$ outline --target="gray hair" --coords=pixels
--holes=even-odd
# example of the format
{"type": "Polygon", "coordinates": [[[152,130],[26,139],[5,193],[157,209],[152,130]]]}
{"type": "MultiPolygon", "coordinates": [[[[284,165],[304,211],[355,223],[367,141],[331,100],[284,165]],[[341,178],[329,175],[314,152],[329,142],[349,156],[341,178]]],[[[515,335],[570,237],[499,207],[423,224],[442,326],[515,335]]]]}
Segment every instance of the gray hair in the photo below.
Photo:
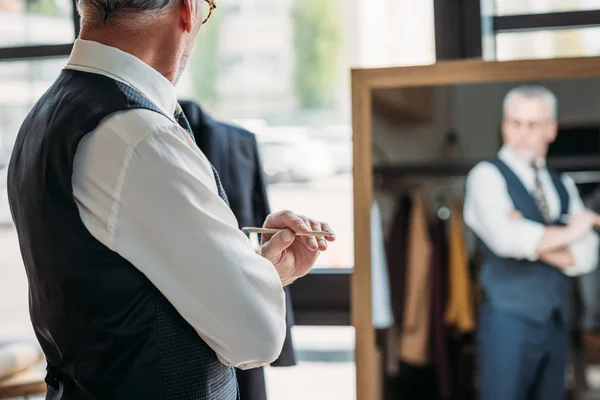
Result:
{"type": "Polygon", "coordinates": [[[503,113],[506,114],[515,99],[524,97],[526,98],[541,99],[547,103],[550,119],[555,120],[557,119],[557,98],[550,90],[540,85],[521,85],[510,90],[504,98],[503,105],[503,113]]]}
{"type": "Polygon", "coordinates": [[[127,23],[144,22],[161,16],[181,1],[179,0],[79,0],[77,3],[77,8],[81,18],[82,26],[89,25],[96,27],[109,24],[112,22],[118,23],[118,16],[127,15],[127,23]],[[137,17],[133,18],[132,13],[137,11],[137,17]]]}

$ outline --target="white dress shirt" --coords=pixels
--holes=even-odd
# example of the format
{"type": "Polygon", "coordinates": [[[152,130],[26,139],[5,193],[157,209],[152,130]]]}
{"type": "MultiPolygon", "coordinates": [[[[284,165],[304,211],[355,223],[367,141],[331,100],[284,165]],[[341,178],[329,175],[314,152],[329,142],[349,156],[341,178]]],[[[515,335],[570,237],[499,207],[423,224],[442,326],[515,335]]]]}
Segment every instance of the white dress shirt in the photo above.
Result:
{"type": "MultiPolygon", "coordinates": [[[[234,214],[219,196],[210,163],[191,138],[174,120],[152,111],[137,109],[111,115],[81,141],[75,156],[73,172],[73,192],[83,223],[96,239],[132,263],[158,288],[199,335],[216,353],[222,363],[245,369],[272,363],[279,355],[286,335],[284,290],[273,264],[257,254],[247,237],[240,231],[234,214]]],[[[173,85],[157,71],[132,55],[96,42],[77,40],[66,68],[104,75],[128,84],[143,94],[168,116],[174,115],[178,100],[173,85]]]]}
{"type": "MultiPolygon", "coordinates": [[[[464,218],[466,223],[493,252],[502,257],[509,257],[519,259],[537,260],[536,250],[545,230],[545,225],[526,219],[514,220],[509,218],[509,213],[515,209],[507,190],[506,182],[498,169],[490,163],[482,162],[475,166],[467,177],[464,210],[464,218]]],[[[591,230],[586,236],[568,246],[574,259],[574,266],[563,270],[568,275],[573,276],[583,274],[596,268],[598,260],[598,249],[599,239],[596,233],[591,230]]],[[[535,175],[531,166],[505,146],[499,151],[498,156],[519,178],[531,194],[535,188],[535,175]]],[[[550,217],[557,220],[560,213],[560,200],[549,173],[545,166],[540,171],[541,185],[548,205],[550,217]]],[[[585,209],[575,184],[570,177],[563,175],[562,180],[569,194],[570,204],[568,213],[572,214],[585,209]]]]}
{"type": "Polygon", "coordinates": [[[385,248],[384,236],[381,213],[378,203],[374,200],[371,209],[371,269],[372,291],[372,315],[373,327],[377,329],[386,329],[392,326],[394,322],[391,301],[390,288],[387,258],[385,248]]]}

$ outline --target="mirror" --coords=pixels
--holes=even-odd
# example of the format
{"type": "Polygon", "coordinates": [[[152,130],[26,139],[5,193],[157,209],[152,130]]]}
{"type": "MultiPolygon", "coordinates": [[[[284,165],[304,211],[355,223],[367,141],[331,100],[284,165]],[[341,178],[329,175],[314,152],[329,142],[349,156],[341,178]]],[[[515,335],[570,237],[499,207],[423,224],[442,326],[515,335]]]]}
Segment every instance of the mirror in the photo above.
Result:
{"type": "MultiPolygon", "coordinates": [[[[581,78],[510,81],[396,88],[377,88],[372,90],[372,117],[373,209],[371,215],[371,265],[372,319],[385,391],[392,399],[402,394],[407,398],[432,399],[450,392],[457,398],[468,398],[477,394],[477,333],[481,323],[479,316],[484,294],[480,280],[484,250],[481,242],[462,221],[466,174],[480,161],[494,158],[502,145],[503,101],[509,90],[521,85],[540,85],[551,91],[557,98],[557,137],[548,149],[548,166],[572,176],[585,204],[600,214],[600,77],[581,78]],[[423,214],[415,215],[416,207],[423,214]]],[[[570,341],[571,359],[567,386],[600,390],[600,268],[571,280],[574,288],[575,320],[570,341]]]]}

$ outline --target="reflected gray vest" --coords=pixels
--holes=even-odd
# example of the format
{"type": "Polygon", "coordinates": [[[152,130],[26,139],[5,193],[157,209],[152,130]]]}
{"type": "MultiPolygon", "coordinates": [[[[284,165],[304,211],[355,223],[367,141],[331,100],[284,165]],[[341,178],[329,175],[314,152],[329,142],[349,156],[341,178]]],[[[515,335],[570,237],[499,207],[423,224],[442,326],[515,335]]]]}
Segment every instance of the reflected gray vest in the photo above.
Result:
{"type": "Polygon", "coordinates": [[[237,396],[237,384],[233,368],[222,365],[213,351],[145,276],[126,260],[97,241],[85,228],[73,198],[72,178],[74,156],[81,139],[96,128],[102,119],[116,112],[139,108],[160,112],[158,108],[131,87],[100,75],[65,69],[53,85],[36,104],[25,120],[18,135],[9,167],[8,194],[30,287],[30,312],[35,332],[47,358],[48,370],[49,399],[164,400],[234,400],[237,396]]]}
{"type": "MultiPolygon", "coordinates": [[[[532,262],[527,260],[521,260],[499,257],[486,247],[484,266],[482,270],[481,279],[486,299],[492,307],[514,313],[539,322],[545,322],[550,318],[555,310],[561,313],[566,322],[570,319],[570,291],[569,278],[557,269],[541,261],[532,262]]],[[[508,191],[516,210],[520,211],[525,218],[544,224],[544,220],[533,197],[512,170],[502,160],[496,159],[490,162],[496,166],[506,180],[508,191]]],[[[560,216],[567,215],[569,208],[569,198],[568,193],[558,174],[550,172],[552,180],[560,198],[561,208],[560,216]]],[[[552,225],[561,225],[560,218],[552,225]]]]}

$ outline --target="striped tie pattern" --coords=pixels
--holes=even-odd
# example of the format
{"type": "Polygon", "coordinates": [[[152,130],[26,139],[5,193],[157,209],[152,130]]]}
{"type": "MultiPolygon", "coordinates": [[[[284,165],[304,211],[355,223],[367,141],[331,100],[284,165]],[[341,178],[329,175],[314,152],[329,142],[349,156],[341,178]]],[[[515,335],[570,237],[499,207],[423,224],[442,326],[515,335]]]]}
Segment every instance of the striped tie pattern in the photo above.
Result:
{"type": "Polygon", "coordinates": [[[537,163],[533,162],[532,166],[534,173],[534,182],[535,186],[534,197],[538,207],[546,223],[550,223],[551,221],[548,206],[542,187],[540,176],[540,168],[537,163]]]}
{"type": "MultiPolygon", "coordinates": [[[[192,138],[195,141],[194,135],[193,135],[191,127],[183,111],[178,104],[175,112],[174,117],[179,125],[188,132],[188,133],[192,138]]],[[[229,202],[225,191],[220,180],[218,173],[211,162],[210,164],[213,172],[217,187],[219,195],[229,207],[229,202]]]]}

